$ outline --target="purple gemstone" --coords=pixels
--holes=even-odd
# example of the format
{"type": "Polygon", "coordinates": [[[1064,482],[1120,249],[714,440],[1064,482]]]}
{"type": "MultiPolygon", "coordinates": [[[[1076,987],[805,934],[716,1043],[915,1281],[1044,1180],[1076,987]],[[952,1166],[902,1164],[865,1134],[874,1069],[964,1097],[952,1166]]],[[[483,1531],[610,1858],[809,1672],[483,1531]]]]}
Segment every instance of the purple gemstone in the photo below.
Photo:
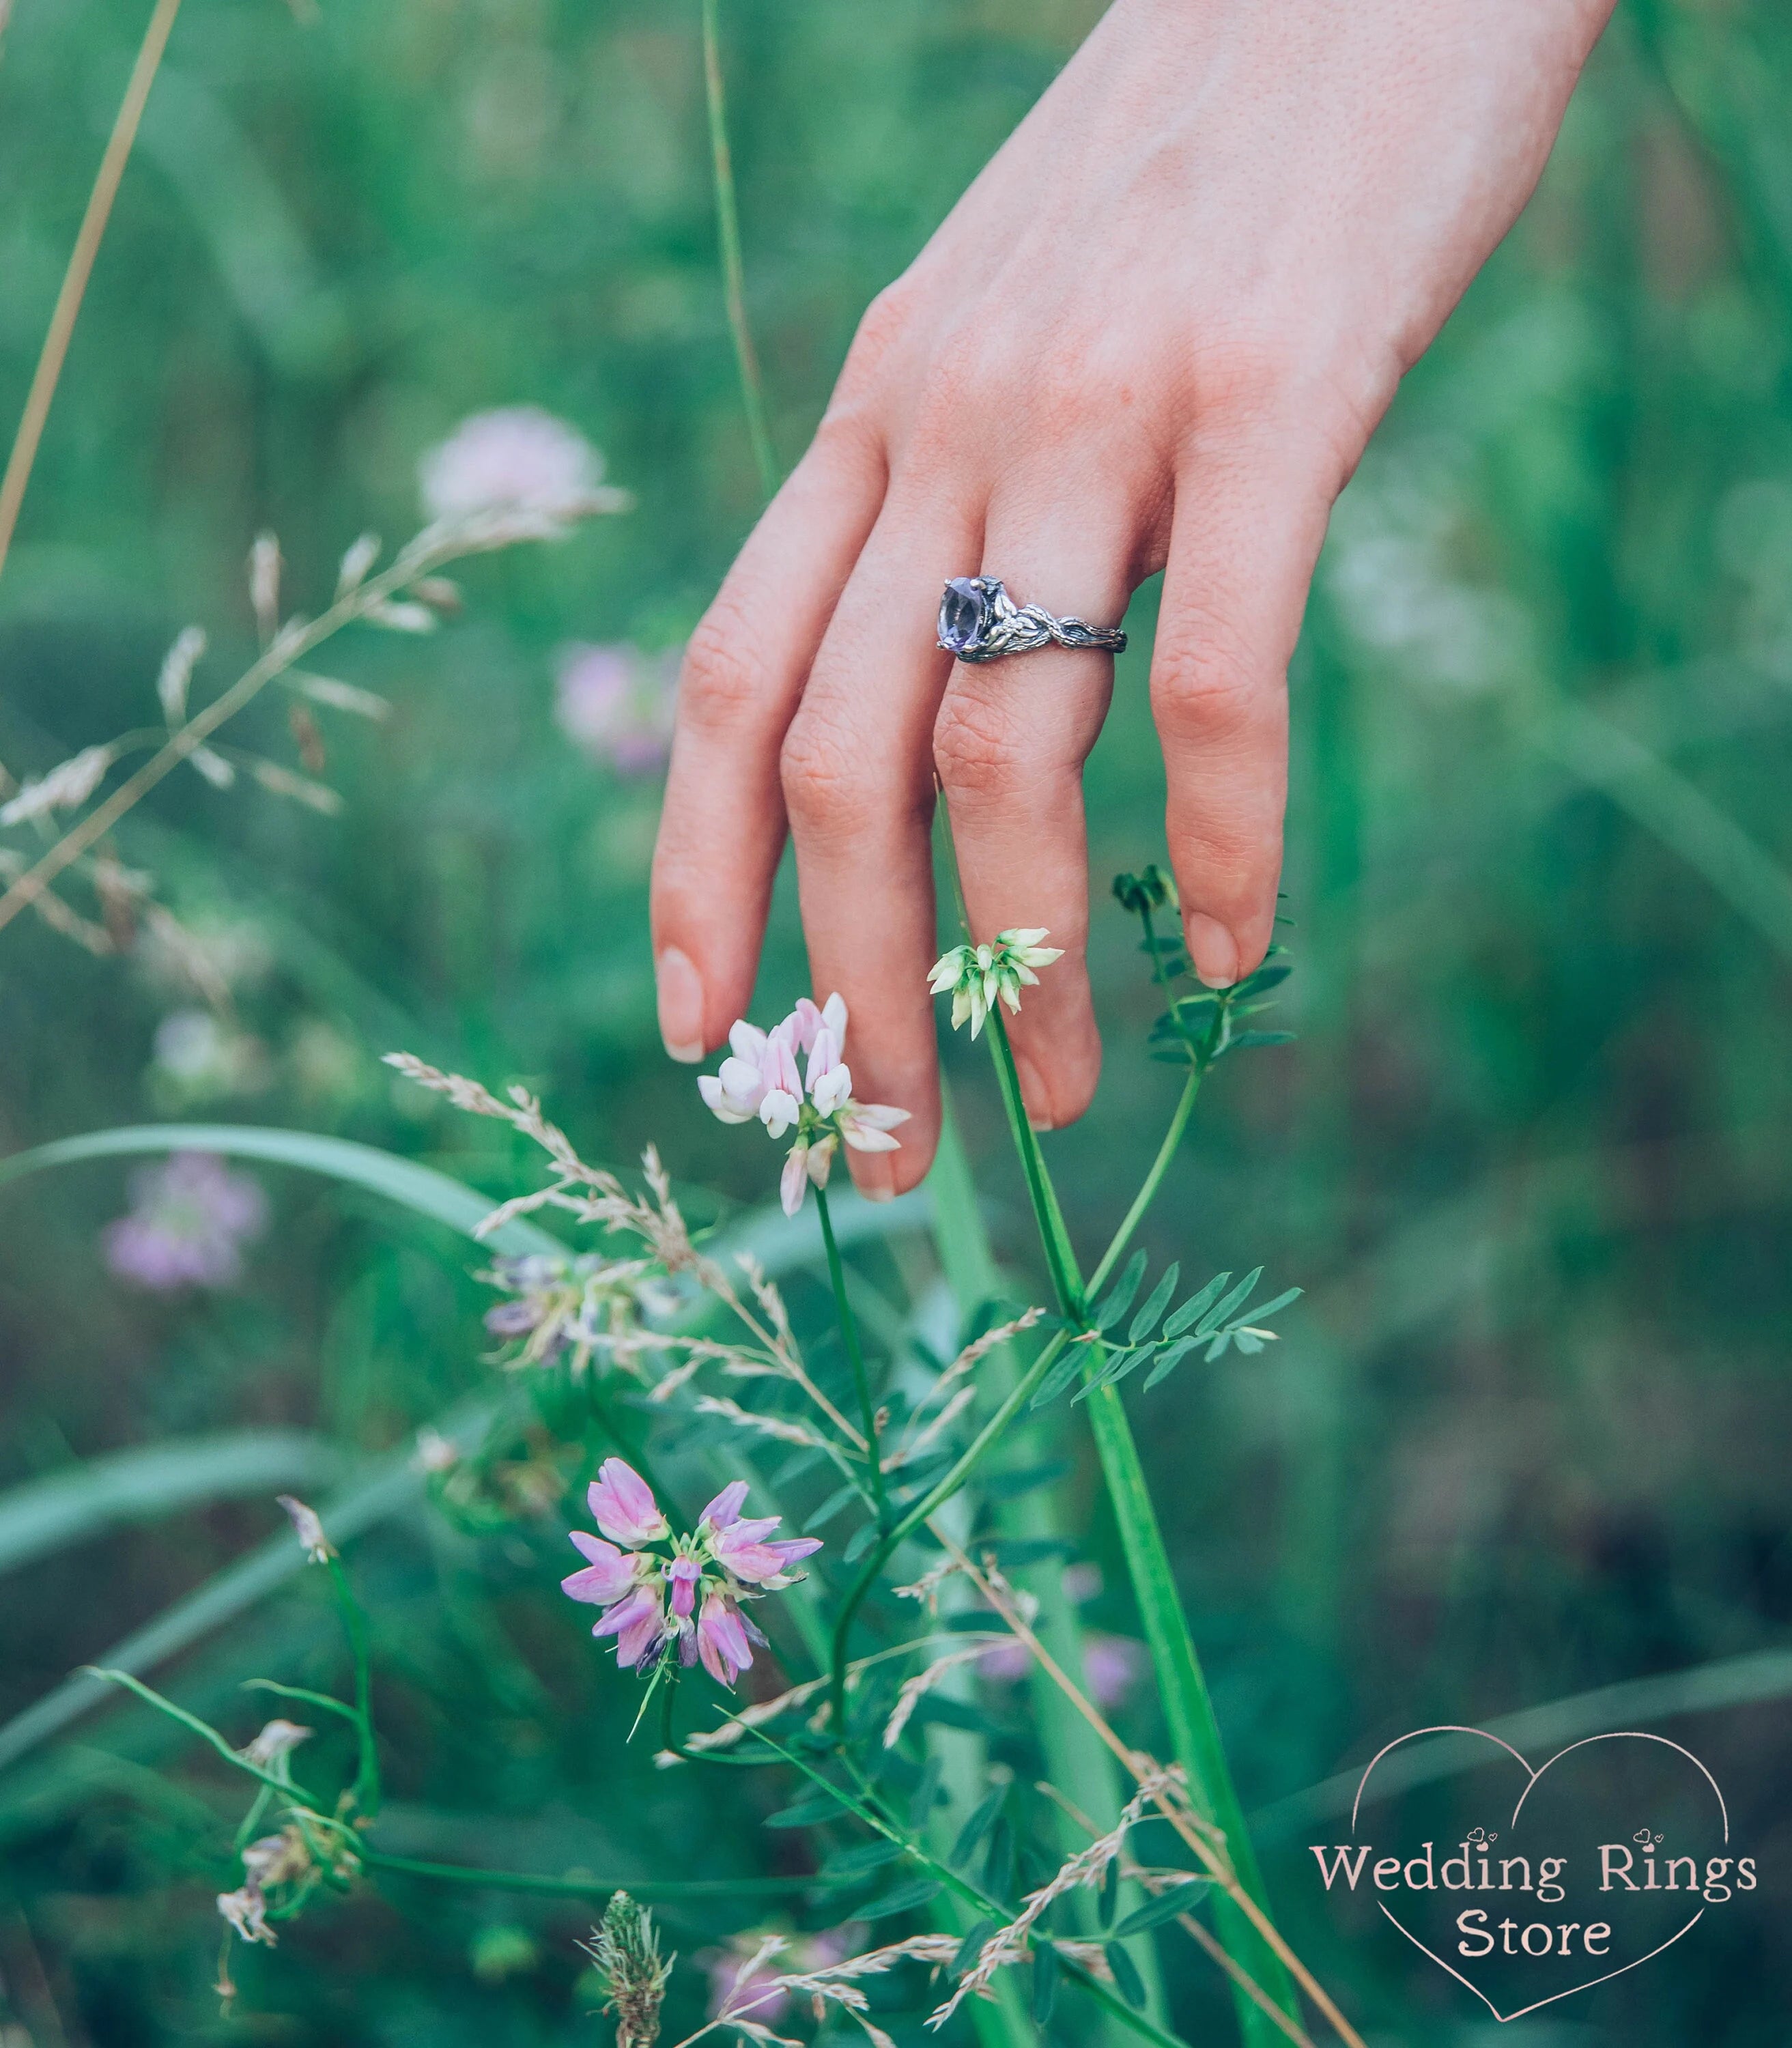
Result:
{"type": "Polygon", "coordinates": [[[991,606],[977,578],[952,578],[946,584],[939,612],[937,636],[940,645],[960,658],[977,645],[990,618],[991,606]]]}

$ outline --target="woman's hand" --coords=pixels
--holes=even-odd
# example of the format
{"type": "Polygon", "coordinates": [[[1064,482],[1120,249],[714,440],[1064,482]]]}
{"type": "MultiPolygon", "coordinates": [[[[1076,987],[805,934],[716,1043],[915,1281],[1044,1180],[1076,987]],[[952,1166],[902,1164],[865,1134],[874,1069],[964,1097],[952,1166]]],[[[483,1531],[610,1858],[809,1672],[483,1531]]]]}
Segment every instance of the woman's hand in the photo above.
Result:
{"type": "Polygon", "coordinates": [[[1224,985],[1256,967],[1270,942],[1279,869],[1286,755],[1286,673],[1331,506],[1398,384],[1530,196],[1609,0],[1119,0],[906,273],[867,311],[816,437],[749,540],[688,648],[653,886],[661,1027],[675,1057],[703,1057],[747,1006],[788,819],[815,990],[847,999],[855,1094],[910,1108],[900,1152],[851,1158],[863,1191],[884,1197],[914,1184],[930,1162],[939,1122],[934,1023],[925,973],[937,951],[929,840],[936,770],[946,793],[974,932],[1045,925],[1066,955],[1030,995],[1011,1032],[1030,1114],[1045,1127],[1080,1115],[1094,1092],[1100,1054],[1084,961],[1089,893],[1080,777],[1111,693],[1111,658],[1061,649],[956,666],[935,644],[934,612],[948,576],[999,576],[1017,600],[1114,625],[1142,580],[1167,569],[1150,686],[1168,778],[1167,836],[1192,959],[1204,980],[1224,985]]]}

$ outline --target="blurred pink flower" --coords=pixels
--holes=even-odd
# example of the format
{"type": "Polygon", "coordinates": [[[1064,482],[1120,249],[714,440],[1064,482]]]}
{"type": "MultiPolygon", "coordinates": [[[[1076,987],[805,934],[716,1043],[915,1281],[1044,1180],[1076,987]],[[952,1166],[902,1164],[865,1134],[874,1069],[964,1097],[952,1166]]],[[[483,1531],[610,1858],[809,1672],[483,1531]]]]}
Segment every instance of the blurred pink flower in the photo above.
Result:
{"type": "Polygon", "coordinates": [[[509,511],[541,514],[553,519],[572,519],[599,506],[610,495],[601,490],[602,460],[595,449],[572,426],[537,405],[520,405],[484,411],[466,418],[448,439],[425,452],[419,464],[420,491],[425,511],[431,520],[460,520],[509,511]]]}
{"type": "MultiPolygon", "coordinates": [[[[1098,1707],[1107,1711],[1122,1704],[1145,1668],[1145,1646],[1133,1639],[1112,1635],[1098,1634],[1086,1636],[1084,1643],[1084,1671],[1089,1697],[1098,1707]]],[[[1012,1638],[992,1645],[978,1660],[978,1670],[986,1678],[1003,1682],[1015,1682],[1026,1676],[1033,1662],[1030,1651],[1020,1639],[1012,1638]]]]}
{"type": "Polygon", "coordinates": [[[1114,1635],[1095,1635],[1085,1640],[1084,1666],[1090,1694],[1095,1703],[1106,1710],[1122,1704],[1142,1674],[1147,1662],[1145,1645],[1135,1639],[1114,1635]]]}
{"type": "Polygon", "coordinates": [[[114,1275],[146,1288],[165,1292],[189,1286],[219,1290],[234,1285],[242,1274],[242,1245],[261,1235],[268,1221],[266,1197],[254,1180],[230,1172],[215,1154],[186,1151],[131,1177],[132,1212],[107,1226],[101,1236],[106,1263],[114,1275]]]}
{"type": "Polygon", "coordinates": [[[556,718],[564,734],[593,759],[607,763],[623,777],[657,774],[669,758],[675,705],[678,650],[650,654],[630,646],[571,643],[557,657],[556,718]]]}
{"type": "MultiPolygon", "coordinates": [[[[760,1945],[760,1934],[750,1932],[733,1937],[729,1948],[706,1951],[697,1958],[705,1967],[711,1984],[708,2015],[712,2021],[720,2015],[739,1988],[739,1997],[733,2009],[743,2017],[762,2025],[770,2025],[789,2008],[790,1996],[785,1989],[770,1990],[768,1980],[756,1977],[741,1983],[741,1972],[760,1945]],[[754,1985],[765,1980],[766,1987],[762,1994],[755,1994],[754,1985]]],[[[811,1935],[793,1935],[774,1966],[779,1974],[806,1974],[836,1965],[854,1952],[861,1929],[848,1926],[811,1935]]]]}

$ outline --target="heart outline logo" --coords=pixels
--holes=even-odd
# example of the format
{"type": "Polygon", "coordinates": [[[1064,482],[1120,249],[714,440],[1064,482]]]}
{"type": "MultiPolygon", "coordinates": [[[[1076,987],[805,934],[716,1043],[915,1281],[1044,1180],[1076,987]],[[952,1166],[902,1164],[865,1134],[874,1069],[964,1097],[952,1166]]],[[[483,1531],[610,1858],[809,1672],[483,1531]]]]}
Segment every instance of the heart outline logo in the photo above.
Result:
{"type": "MultiPolygon", "coordinates": [[[[1366,1766],[1351,1810],[1351,1831],[1355,1837],[1364,1791],[1377,1765],[1401,1745],[1429,1736],[1453,1734],[1476,1736],[1493,1744],[1516,1762],[1526,1775],[1526,1783],[1513,1809],[1508,1828],[1515,1827],[1527,1798],[1546,1774],[1562,1759],[1593,1744],[1621,1740],[1654,1742],[1691,1761],[1709,1784],[1717,1803],[1724,1844],[1729,1842],[1730,1830],[1727,1803],[1714,1777],[1703,1762],[1682,1745],[1645,1730],[1617,1730],[1583,1738],[1563,1747],[1534,1770],[1523,1754],[1503,1739],[1483,1729],[1457,1724],[1442,1724],[1410,1732],[1384,1746],[1366,1766]]],[[[1703,1906],[1675,1933],[1644,1955],[1583,1983],[1556,1992],[1508,2014],[1502,2012],[1480,1988],[1423,1942],[1379,1899],[1379,1909],[1410,1942],[1481,2001],[1498,2023],[1507,2023],[1628,1972],[1670,1948],[1705,1916],[1703,1906]]]]}

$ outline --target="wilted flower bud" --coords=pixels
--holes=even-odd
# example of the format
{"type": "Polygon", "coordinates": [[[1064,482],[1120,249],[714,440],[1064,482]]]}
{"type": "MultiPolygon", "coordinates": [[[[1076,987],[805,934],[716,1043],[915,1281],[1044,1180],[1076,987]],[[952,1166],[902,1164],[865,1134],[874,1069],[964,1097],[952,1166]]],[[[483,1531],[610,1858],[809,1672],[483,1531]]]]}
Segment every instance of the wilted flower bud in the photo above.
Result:
{"type": "Polygon", "coordinates": [[[311,1562],[323,1563],[338,1554],[324,1532],[320,1518],[313,1509],[293,1495],[281,1495],[276,1498],[293,1522],[295,1531],[311,1562]]]}
{"type": "Polygon", "coordinates": [[[245,1760],[265,1770],[271,1767],[274,1763],[313,1735],[312,1728],[278,1717],[268,1722],[241,1753],[245,1760]]]}

